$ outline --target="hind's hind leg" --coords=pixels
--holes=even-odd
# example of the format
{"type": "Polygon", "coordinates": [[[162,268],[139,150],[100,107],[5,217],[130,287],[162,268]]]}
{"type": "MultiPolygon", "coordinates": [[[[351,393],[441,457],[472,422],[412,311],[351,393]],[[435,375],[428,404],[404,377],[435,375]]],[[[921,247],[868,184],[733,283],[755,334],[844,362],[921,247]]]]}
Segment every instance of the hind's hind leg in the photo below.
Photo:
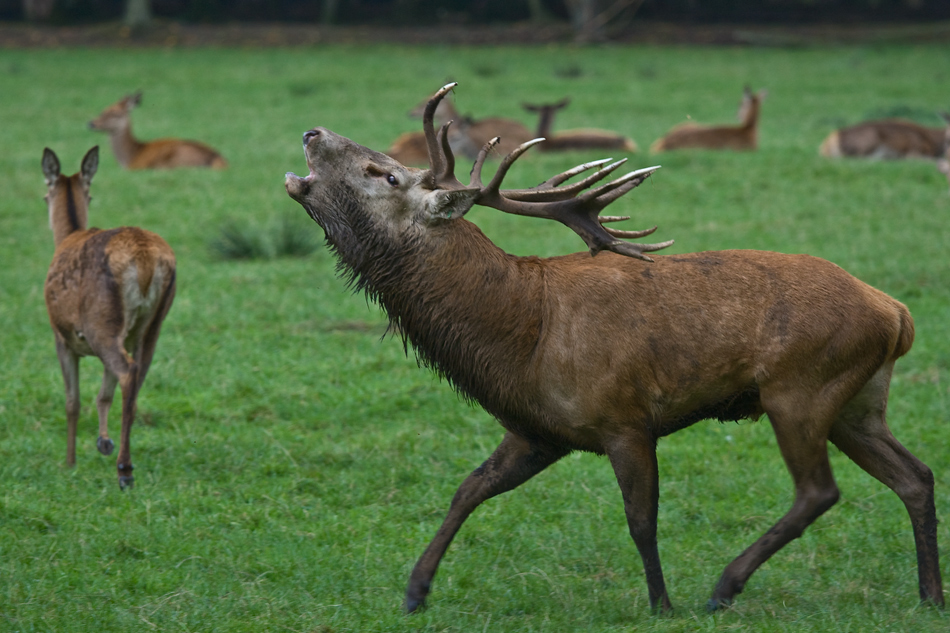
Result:
{"type": "Polygon", "coordinates": [[[911,518],[917,553],[920,597],[940,605],[944,604],[937,546],[937,523],[934,500],[934,478],[931,470],[901,445],[888,428],[885,419],[888,390],[893,363],[889,363],[877,372],[853,400],[847,404],[832,428],[830,440],[864,470],[893,490],[903,502],[911,518]]]}
{"type": "Polygon", "coordinates": [[[97,397],[97,408],[99,423],[99,433],[97,441],[97,448],[102,455],[110,455],[114,449],[114,443],[109,436],[108,429],[108,415],[113,401],[114,393],[118,380],[115,374],[106,367],[104,370],[101,388],[97,397]]]}

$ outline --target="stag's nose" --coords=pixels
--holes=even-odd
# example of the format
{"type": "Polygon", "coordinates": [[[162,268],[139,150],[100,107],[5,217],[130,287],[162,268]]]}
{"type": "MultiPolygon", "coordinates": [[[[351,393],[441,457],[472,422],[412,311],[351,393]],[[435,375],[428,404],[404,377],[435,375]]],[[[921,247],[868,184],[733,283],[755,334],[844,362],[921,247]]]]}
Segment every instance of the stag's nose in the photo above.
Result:
{"type": "Polygon", "coordinates": [[[314,138],[321,135],[321,131],[318,129],[312,129],[304,133],[303,138],[303,144],[305,148],[306,148],[310,141],[314,138]]]}

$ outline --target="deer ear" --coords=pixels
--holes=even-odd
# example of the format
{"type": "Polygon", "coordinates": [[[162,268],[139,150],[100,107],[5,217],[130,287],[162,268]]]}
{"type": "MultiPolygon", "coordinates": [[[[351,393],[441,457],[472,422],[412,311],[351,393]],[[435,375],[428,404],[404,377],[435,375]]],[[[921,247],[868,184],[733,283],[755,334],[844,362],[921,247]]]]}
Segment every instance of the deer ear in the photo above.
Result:
{"type": "Polygon", "coordinates": [[[137,90],[134,94],[130,95],[126,98],[126,107],[128,111],[134,108],[139,106],[142,100],[143,94],[141,90],[137,90]]]}
{"type": "Polygon", "coordinates": [[[425,211],[426,219],[430,221],[447,220],[460,218],[472,208],[479,193],[479,189],[456,189],[452,190],[440,189],[435,189],[425,197],[425,211]]]}
{"type": "Polygon", "coordinates": [[[81,169],[80,171],[81,177],[86,187],[89,187],[92,179],[98,169],[99,157],[99,146],[94,146],[85,155],[81,163],[81,169]]]}
{"type": "Polygon", "coordinates": [[[44,148],[42,160],[42,168],[45,178],[47,186],[52,185],[61,173],[61,167],[58,158],[54,152],[48,148],[44,148]]]}

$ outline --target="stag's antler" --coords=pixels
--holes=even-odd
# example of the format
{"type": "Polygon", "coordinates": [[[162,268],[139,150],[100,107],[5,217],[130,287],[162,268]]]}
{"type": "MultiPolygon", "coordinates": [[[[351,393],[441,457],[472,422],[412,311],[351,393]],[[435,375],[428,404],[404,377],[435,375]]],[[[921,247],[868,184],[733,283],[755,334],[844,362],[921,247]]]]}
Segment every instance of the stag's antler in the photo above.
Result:
{"type": "Polygon", "coordinates": [[[423,123],[429,153],[430,171],[437,186],[447,189],[473,189],[479,191],[474,203],[513,214],[554,219],[566,225],[582,237],[594,256],[602,249],[648,261],[653,261],[644,253],[660,250],[673,244],[672,240],[654,244],[634,244],[617,238],[639,238],[653,233],[657,227],[638,231],[626,231],[603,227],[604,223],[626,220],[629,216],[599,216],[600,211],[612,202],[637,186],[657,170],[659,166],[637,170],[586,192],[590,186],[602,180],[627,161],[625,159],[609,164],[611,159],[595,161],[579,165],[553,177],[533,188],[514,190],[501,190],[500,186],[511,165],[532,146],[545,141],[540,138],[524,143],[506,156],[488,185],[482,185],[481,171],[488,154],[499,141],[497,137],[484,146],[477,157],[471,173],[470,185],[466,187],[454,175],[454,157],[447,139],[448,122],[436,133],[433,122],[434,114],[439,102],[458,84],[452,83],[440,89],[430,100],[425,108],[423,123]],[[577,183],[561,186],[568,179],[596,167],[601,168],[577,183]]]}

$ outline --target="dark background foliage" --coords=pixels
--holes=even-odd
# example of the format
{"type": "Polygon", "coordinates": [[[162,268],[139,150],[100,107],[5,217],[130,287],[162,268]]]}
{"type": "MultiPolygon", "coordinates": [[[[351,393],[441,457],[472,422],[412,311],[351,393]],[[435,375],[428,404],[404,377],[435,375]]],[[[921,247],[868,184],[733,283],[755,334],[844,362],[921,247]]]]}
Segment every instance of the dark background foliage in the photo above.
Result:
{"type": "MultiPolygon", "coordinates": [[[[336,23],[344,24],[402,25],[507,23],[528,20],[532,18],[528,0],[152,0],[151,6],[154,17],[184,21],[218,23],[234,21],[267,22],[320,22],[326,14],[326,2],[333,3],[336,23]]],[[[679,22],[706,23],[726,22],[741,23],[767,23],[866,22],[950,19],[950,3],[946,0],[645,0],[631,3],[615,19],[638,18],[679,22]]],[[[120,19],[123,14],[126,0],[55,0],[51,21],[58,24],[95,22],[120,19]]],[[[567,0],[540,0],[539,5],[549,19],[568,20],[570,12],[567,0]]],[[[0,0],[0,20],[24,20],[24,0],[0,0]]],[[[617,0],[599,0],[600,8],[611,8],[617,0]]]]}

